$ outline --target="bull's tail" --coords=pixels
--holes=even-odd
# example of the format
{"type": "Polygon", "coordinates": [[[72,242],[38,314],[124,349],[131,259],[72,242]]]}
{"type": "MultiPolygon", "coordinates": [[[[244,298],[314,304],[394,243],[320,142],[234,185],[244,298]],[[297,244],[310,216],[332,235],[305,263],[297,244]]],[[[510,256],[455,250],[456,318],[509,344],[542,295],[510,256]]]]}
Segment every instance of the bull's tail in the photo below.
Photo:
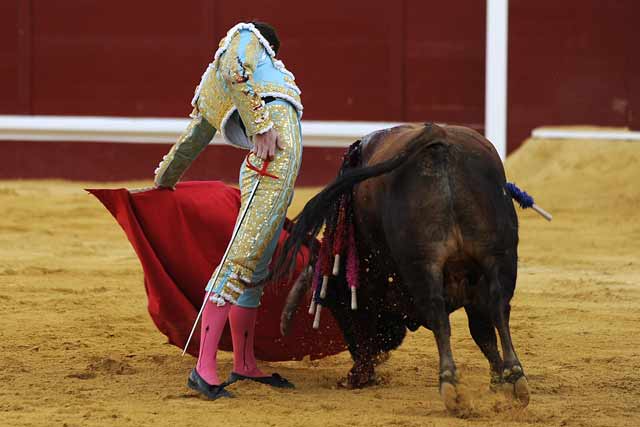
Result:
{"type": "Polygon", "coordinates": [[[301,213],[293,221],[293,226],[283,248],[275,262],[274,277],[279,278],[292,272],[295,265],[296,256],[302,245],[309,245],[319,232],[331,214],[331,207],[342,194],[353,190],[354,186],[361,182],[390,172],[406,164],[408,160],[421,151],[435,144],[442,143],[434,137],[439,133],[432,130],[432,125],[427,124],[423,132],[407,144],[406,149],[391,159],[370,166],[349,168],[341,170],[339,176],[319,193],[307,202],[301,213]]]}

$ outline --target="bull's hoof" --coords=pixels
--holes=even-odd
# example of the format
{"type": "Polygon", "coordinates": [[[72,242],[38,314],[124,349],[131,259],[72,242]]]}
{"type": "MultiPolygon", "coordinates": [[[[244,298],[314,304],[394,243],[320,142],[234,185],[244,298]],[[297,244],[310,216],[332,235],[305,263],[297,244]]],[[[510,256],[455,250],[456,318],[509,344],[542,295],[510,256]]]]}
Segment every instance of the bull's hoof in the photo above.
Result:
{"type": "Polygon", "coordinates": [[[342,388],[355,389],[376,385],[377,383],[377,378],[375,374],[374,363],[355,363],[353,367],[349,372],[347,378],[343,379],[338,382],[338,387],[342,388]]]}
{"type": "Polygon", "coordinates": [[[519,402],[521,406],[525,407],[529,404],[530,396],[530,388],[527,380],[525,376],[523,376],[518,379],[514,385],[514,393],[515,399],[519,402]]]}
{"type": "Polygon", "coordinates": [[[454,375],[450,371],[446,371],[441,374],[440,395],[448,412],[457,417],[465,418],[471,415],[472,409],[471,403],[468,399],[453,382],[454,375]]]}
{"type": "Polygon", "coordinates": [[[447,382],[445,382],[440,385],[440,394],[445,406],[449,412],[455,413],[458,408],[458,394],[456,389],[454,385],[447,382]]]}
{"type": "Polygon", "coordinates": [[[337,388],[348,389],[359,389],[377,385],[378,384],[378,380],[376,376],[371,376],[366,378],[362,377],[354,378],[350,374],[348,377],[340,379],[337,383],[337,388]]]}
{"type": "Polygon", "coordinates": [[[522,407],[526,407],[529,403],[530,399],[530,388],[526,377],[521,367],[517,365],[509,369],[505,369],[503,373],[503,378],[505,382],[503,385],[503,389],[508,396],[516,400],[522,407]]]}

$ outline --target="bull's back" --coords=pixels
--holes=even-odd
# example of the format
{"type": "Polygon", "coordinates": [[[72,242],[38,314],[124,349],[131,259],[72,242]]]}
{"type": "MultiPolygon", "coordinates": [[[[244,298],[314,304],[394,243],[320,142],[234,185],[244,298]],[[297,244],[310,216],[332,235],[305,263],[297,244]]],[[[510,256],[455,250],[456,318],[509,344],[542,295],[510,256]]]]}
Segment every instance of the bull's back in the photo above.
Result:
{"type": "Polygon", "coordinates": [[[356,192],[359,203],[369,220],[374,219],[384,228],[385,219],[380,214],[385,212],[392,217],[387,219],[386,227],[395,233],[406,233],[406,239],[416,238],[417,232],[424,239],[430,242],[447,244],[448,252],[462,251],[473,255],[481,249],[485,250],[500,251],[517,243],[516,220],[512,202],[504,190],[505,176],[501,160],[491,143],[472,129],[457,126],[417,125],[406,125],[373,134],[363,147],[362,156],[363,165],[372,165],[392,158],[400,153],[422,133],[430,133],[424,143],[436,141],[410,159],[406,165],[386,175],[361,183],[356,192]],[[394,206],[391,211],[377,209],[383,205],[394,206]]]}

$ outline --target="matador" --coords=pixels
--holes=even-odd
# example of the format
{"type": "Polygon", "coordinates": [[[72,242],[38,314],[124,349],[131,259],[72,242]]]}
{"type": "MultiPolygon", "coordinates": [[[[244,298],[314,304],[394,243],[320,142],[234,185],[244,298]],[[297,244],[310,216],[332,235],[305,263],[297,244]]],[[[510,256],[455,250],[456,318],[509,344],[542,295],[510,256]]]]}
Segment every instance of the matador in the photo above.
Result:
{"type": "Polygon", "coordinates": [[[242,200],[240,211],[246,210],[244,218],[238,217],[236,238],[232,240],[226,259],[219,265],[206,286],[211,296],[205,303],[202,315],[199,358],[189,376],[187,385],[209,399],[232,396],[225,386],[239,380],[251,380],[277,387],[290,388],[294,385],[277,374],[266,375],[258,368],[254,354],[254,333],[257,311],[263,291],[263,286],[246,286],[261,283],[268,274],[268,267],[277,243],[293,193],[294,183],[300,167],[302,150],[300,120],[303,108],[294,77],[276,57],[280,43],[274,28],[264,22],[238,23],[227,32],[195,91],[191,121],[177,142],[164,157],[155,172],[154,186],[173,189],[187,168],[209,143],[219,129],[226,142],[249,151],[240,169],[239,183],[242,200]],[[234,361],[232,374],[224,384],[218,377],[216,359],[218,344],[228,317],[231,329],[234,361]],[[261,181],[253,193],[256,180],[261,181]]]}

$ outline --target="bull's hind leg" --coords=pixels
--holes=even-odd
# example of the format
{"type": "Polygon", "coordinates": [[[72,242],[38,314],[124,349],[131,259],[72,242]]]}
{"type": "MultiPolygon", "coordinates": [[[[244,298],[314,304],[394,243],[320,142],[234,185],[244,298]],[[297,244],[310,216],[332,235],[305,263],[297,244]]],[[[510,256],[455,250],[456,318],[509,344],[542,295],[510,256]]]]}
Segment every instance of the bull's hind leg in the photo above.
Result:
{"type": "Polygon", "coordinates": [[[505,292],[504,286],[509,286],[509,289],[515,289],[515,273],[507,274],[511,271],[515,272],[514,266],[503,266],[501,271],[496,267],[487,272],[487,276],[491,278],[489,287],[490,301],[490,308],[494,324],[499,334],[502,348],[504,364],[502,375],[503,379],[506,383],[511,384],[512,389],[510,391],[517,400],[524,406],[528,405],[530,396],[530,391],[527,379],[521,364],[516,354],[512,341],[509,324],[510,314],[510,293],[505,292]]]}
{"type": "Polygon", "coordinates": [[[467,412],[470,404],[462,396],[457,386],[458,380],[457,369],[453,358],[450,341],[451,331],[448,312],[446,311],[443,286],[443,275],[441,267],[433,266],[421,272],[416,270],[414,265],[410,266],[403,276],[408,287],[414,299],[416,308],[421,316],[421,320],[424,325],[428,325],[434,334],[439,354],[439,374],[440,394],[447,409],[458,416],[467,412]]]}
{"type": "Polygon", "coordinates": [[[503,382],[502,376],[503,366],[503,362],[498,349],[496,334],[491,317],[484,309],[466,305],[465,309],[468,319],[469,328],[473,339],[489,362],[491,373],[491,389],[493,390],[503,382]]]}

